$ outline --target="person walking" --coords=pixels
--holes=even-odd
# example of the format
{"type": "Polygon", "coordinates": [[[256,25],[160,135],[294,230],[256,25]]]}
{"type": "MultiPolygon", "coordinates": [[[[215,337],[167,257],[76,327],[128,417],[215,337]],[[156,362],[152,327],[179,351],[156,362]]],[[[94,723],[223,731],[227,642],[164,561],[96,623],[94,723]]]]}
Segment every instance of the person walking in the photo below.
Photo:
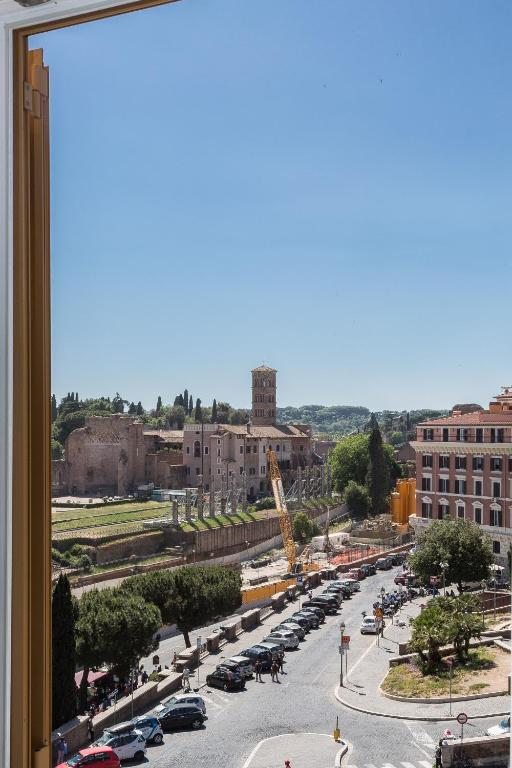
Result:
{"type": "Polygon", "coordinates": [[[184,692],[190,692],[190,672],[189,670],[186,666],[183,670],[182,677],[182,683],[184,692]]]}
{"type": "Polygon", "coordinates": [[[259,659],[257,659],[254,665],[255,677],[255,681],[258,682],[263,682],[262,680],[261,671],[262,665],[259,659]]]}
{"type": "Polygon", "coordinates": [[[92,743],[95,739],[95,735],[93,719],[90,715],[87,720],[88,734],[89,738],[91,742],[92,743]]]}
{"type": "Polygon", "coordinates": [[[281,674],[284,674],[284,666],[283,668],[284,662],[284,651],[281,649],[278,654],[278,667],[281,674]]]}
{"type": "Polygon", "coordinates": [[[271,677],[273,682],[279,682],[278,675],[278,668],[279,670],[278,664],[276,660],[275,659],[272,663],[271,670],[271,677]]]}
{"type": "Polygon", "coordinates": [[[57,739],[55,745],[56,750],[57,754],[57,765],[61,764],[64,760],[65,748],[65,743],[61,733],[57,733],[57,739]]]}

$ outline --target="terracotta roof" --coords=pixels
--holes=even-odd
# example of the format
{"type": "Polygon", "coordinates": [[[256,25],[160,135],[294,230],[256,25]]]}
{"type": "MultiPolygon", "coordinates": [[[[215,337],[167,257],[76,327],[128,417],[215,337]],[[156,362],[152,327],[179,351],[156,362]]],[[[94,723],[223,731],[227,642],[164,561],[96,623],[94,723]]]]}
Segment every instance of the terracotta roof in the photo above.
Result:
{"type": "Polygon", "coordinates": [[[261,365],[261,366],[255,368],[250,372],[277,372],[277,369],[275,369],[265,365],[261,365]]]}
{"type": "Polygon", "coordinates": [[[183,431],[179,430],[145,430],[143,435],[154,436],[159,437],[165,441],[170,442],[183,442],[183,431]]]}
{"type": "Polygon", "coordinates": [[[484,425],[491,426],[493,425],[512,424],[512,411],[499,411],[495,412],[483,411],[474,411],[476,412],[449,416],[431,420],[420,423],[417,427],[454,426],[480,426],[484,425]]]}
{"type": "Polygon", "coordinates": [[[308,437],[307,432],[294,425],[257,426],[251,426],[249,433],[246,425],[218,425],[223,430],[235,434],[242,434],[249,438],[253,437],[264,438],[301,438],[308,437]]]}

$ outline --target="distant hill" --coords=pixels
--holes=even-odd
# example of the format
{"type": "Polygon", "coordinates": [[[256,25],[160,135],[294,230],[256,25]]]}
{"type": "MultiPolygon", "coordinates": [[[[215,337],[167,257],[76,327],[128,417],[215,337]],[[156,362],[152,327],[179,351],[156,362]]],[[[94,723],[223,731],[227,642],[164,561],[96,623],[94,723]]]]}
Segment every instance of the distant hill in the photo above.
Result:
{"type": "Polygon", "coordinates": [[[312,424],[315,433],[333,436],[339,436],[364,428],[370,417],[370,412],[368,408],[360,406],[337,406],[306,405],[299,407],[293,407],[277,408],[277,419],[280,424],[295,423],[312,424]]]}

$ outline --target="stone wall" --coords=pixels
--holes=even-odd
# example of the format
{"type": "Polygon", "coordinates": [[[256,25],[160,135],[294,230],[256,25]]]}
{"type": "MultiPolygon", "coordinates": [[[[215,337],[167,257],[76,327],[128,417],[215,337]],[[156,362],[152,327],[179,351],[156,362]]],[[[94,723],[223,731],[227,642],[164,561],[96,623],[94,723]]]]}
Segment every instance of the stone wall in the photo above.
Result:
{"type": "Polygon", "coordinates": [[[125,559],[132,556],[142,557],[156,553],[160,551],[164,548],[164,535],[163,531],[154,531],[114,541],[100,545],[96,549],[96,563],[100,565],[125,559]]]}

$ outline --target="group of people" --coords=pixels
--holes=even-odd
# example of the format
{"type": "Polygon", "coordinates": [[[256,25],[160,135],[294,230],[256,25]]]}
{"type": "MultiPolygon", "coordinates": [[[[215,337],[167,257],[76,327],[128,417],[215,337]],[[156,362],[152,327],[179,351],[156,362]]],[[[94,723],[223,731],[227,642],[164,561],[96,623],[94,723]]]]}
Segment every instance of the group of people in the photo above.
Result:
{"type": "MultiPolygon", "coordinates": [[[[279,683],[279,673],[284,674],[284,651],[281,649],[275,658],[273,658],[270,670],[272,681],[279,683]]],[[[261,673],[262,671],[262,664],[258,659],[254,664],[255,682],[263,682],[261,673]]]]}

